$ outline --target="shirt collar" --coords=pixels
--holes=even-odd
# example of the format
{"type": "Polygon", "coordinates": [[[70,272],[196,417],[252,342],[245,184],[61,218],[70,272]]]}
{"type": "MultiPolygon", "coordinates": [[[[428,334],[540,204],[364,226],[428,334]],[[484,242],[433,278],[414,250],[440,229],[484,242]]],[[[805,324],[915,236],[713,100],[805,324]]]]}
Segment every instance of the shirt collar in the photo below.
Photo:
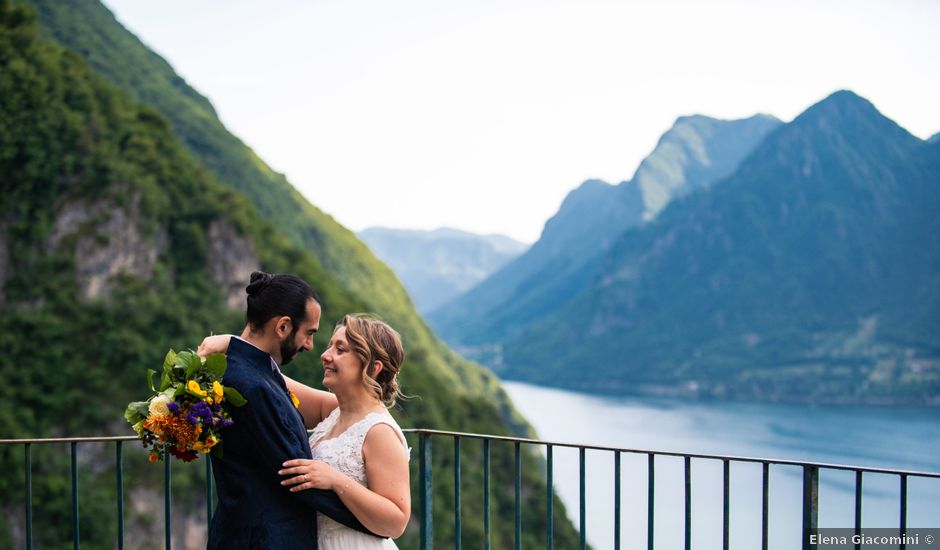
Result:
{"type": "Polygon", "coordinates": [[[276,373],[281,374],[279,367],[275,359],[267,352],[263,350],[251,342],[237,335],[231,336],[253,347],[266,354],[269,358],[272,371],[276,373]]]}

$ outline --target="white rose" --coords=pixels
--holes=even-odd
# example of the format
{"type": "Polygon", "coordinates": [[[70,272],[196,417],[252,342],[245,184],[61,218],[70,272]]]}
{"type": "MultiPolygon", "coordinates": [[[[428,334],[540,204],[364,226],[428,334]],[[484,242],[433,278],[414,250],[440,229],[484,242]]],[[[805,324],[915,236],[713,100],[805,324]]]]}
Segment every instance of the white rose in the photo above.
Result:
{"type": "Polygon", "coordinates": [[[167,404],[171,401],[168,396],[161,394],[152,399],[149,406],[149,416],[159,415],[161,416],[170,414],[167,404]]]}

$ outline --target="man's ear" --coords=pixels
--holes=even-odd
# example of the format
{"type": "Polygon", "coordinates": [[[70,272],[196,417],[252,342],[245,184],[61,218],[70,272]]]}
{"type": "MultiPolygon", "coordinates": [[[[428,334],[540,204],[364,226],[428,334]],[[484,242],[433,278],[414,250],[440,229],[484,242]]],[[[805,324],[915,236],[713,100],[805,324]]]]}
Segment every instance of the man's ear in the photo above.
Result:
{"type": "Polygon", "coordinates": [[[283,338],[287,337],[290,333],[292,329],[292,322],[290,316],[283,316],[278,318],[275,325],[275,331],[279,338],[283,338]]]}

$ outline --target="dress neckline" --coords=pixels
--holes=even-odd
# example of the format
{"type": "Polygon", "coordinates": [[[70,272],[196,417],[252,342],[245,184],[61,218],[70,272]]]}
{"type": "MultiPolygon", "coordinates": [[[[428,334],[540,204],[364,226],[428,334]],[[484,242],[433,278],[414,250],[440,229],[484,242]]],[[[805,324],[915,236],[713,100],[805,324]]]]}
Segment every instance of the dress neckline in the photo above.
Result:
{"type": "Polygon", "coordinates": [[[340,439],[357,426],[362,423],[370,417],[374,415],[387,415],[387,412],[373,411],[368,413],[359,420],[355,422],[338,434],[328,439],[323,438],[335,425],[335,423],[341,413],[338,406],[323,422],[326,422],[332,419],[333,423],[328,428],[326,432],[320,437],[315,440],[311,446],[311,449],[315,448],[323,443],[340,439]]]}

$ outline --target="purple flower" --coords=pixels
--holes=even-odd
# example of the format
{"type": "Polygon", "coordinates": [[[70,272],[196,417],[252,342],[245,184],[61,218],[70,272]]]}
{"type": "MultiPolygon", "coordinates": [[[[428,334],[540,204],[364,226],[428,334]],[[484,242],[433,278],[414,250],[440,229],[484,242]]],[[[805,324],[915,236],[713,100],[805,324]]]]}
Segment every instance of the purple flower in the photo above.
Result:
{"type": "Polygon", "coordinates": [[[201,401],[196,403],[193,407],[193,414],[198,417],[204,421],[208,421],[211,419],[212,413],[209,405],[201,401]]]}
{"type": "Polygon", "coordinates": [[[187,421],[191,424],[195,425],[199,425],[200,421],[197,415],[193,412],[189,412],[186,416],[187,421]]]}
{"type": "Polygon", "coordinates": [[[167,407],[171,414],[176,415],[180,414],[181,410],[179,404],[174,401],[170,401],[172,402],[167,403],[167,407]]]}

